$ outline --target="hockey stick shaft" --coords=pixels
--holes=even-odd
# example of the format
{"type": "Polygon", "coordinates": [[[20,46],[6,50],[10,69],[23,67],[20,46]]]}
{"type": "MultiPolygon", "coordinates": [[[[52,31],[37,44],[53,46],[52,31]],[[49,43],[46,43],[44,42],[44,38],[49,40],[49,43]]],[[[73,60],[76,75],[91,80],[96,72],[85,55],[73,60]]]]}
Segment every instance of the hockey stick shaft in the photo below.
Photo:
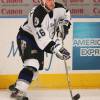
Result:
{"type": "MultiPolygon", "coordinates": [[[[71,87],[71,81],[69,77],[69,72],[67,66],[68,68],[65,58],[64,60],[64,64],[66,73],[68,85],[68,87],[70,94],[72,100],[73,100],[73,95],[71,87]]],[[[64,40],[62,38],[62,45],[64,48],[64,40]]]]}
{"type": "Polygon", "coordinates": [[[47,72],[50,68],[52,63],[53,55],[52,53],[50,59],[50,60],[48,68],[45,68],[45,69],[47,72]]]}
{"type": "MultiPolygon", "coordinates": [[[[71,85],[71,80],[69,76],[69,73],[67,63],[65,59],[64,60],[64,64],[66,73],[68,85],[68,87],[70,94],[72,100],[78,100],[80,98],[80,94],[77,94],[73,96],[71,85]]],[[[62,38],[62,45],[64,48],[64,40],[62,38]]]]}
{"type": "Polygon", "coordinates": [[[69,79],[69,74],[66,61],[64,60],[65,69],[67,77],[68,87],[70,94],[72,100],[73,100],[73,96],[71,86],[70,77],[69,79]]]}
{"type": "MultiPolygon", "coordinates": [[[[49,71],[50,68],[52,63],[53,55],[52,53],[51,55],[48,68],[45,68],[46,71],[49,71]]],[[[56,31],[57,22],[55,18],[54,23],[54,33],[52,37],[52,39],[53,41],[56,31]]]]}

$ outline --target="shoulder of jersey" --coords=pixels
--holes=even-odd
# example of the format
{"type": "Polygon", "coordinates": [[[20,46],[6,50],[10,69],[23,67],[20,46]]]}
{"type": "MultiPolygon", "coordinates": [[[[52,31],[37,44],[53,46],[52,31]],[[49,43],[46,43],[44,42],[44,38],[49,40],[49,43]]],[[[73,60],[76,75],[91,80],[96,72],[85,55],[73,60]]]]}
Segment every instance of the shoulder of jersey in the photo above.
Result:
{"type": "Polygon", "coordinates": [[[33,18],[33,23],[35,27],[41,27],[41,24],[43,20],[47,13],[45,9],[43,9],[45,8],[40,5],[36,7],[34,11],[33,18]]]}
{"type": "Polygon", "coordinates": [[[55,8],[64,8],[64,7],[61,3],[55,2],[55,8]]]}

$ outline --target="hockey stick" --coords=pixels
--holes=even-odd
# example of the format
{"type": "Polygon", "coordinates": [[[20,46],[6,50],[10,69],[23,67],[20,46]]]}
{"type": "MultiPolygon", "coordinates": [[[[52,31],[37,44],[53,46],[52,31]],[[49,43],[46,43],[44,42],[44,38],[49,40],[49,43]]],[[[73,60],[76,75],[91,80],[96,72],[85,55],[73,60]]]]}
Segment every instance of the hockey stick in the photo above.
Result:
{"type": "MultiPolygon", "coordinates": [[[[56,32],[57,24],[58,24],[55,18],[54,20],[54,33],[52,37],[52,41],[53,40],[56,32]]],[[[46,72],[47,71],[50,69],[53,57],[53,54],[51,54],[51,55],[48,68],[45,68],[46,72]]]]}
{"type": "Polygon", "coordinates": [[[46,72],[47,71],[50,69],[53,57],[53,54],[51,54],[50,60],[48,68],[45,68],[46,72]]]}
{"type": "MultiPolygon", "coordinates": [[[[77,94],[73,96],[72,90],[71,87],[71,81],[69,77],[69,74],[66,61],[64,58],[64,62],[66,74],[67,77],[68,87],[70,94],[72,100],[78,100],[80,98],[80,94],[78,92],[77,94]]],[[[64,42],[62,38],[62,45],[64,48],[64,42]]]]}
{"type": "Polygon", "coordinates": [[[72,100],[78,100],[80,98],[80,94],[78,92],[77,94],[73,96],[72,90],[71,87],[71,82],[69,76],[67,65],[66,61],[64,59],[64,63],[66,72],[67,77],[68,87],[70,94],[72,100]]]}

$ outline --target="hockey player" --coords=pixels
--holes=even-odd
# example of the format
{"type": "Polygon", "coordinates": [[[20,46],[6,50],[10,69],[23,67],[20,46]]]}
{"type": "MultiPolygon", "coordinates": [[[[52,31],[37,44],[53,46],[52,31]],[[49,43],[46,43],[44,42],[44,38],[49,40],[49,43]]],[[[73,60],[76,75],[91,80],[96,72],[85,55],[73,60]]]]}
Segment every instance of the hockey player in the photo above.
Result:
{"type": "Polygon", "coordinates": [[[23,62],[24,67],[20,72],[18,76],[18,78],[14,87],[15,88],[10,90],[12,90],[11,97],[13,97],[19,100],[20,97],[20,100],[28,100],[27,95],[26,97],[26,92],[28,88],[32,81],[32,79],[35,73],[40,70],[43,70],[44,56],[44,52],[51,53],[51,54],[53,53],[59,58],[63,60],[65,59],[65,60],[69,59],[70,55],[68,51],[63,47],[62,48],[61,39],[65,39],[66,35],[67,34],[71,24],[70,23],[70,14],[69,10],[65,9],[62,4],[58,3],[53,0],[40,0],[40,5],[33,7],[33,8],[29,14],[27,20],[19,29],[19,31],[17,37],[17,42],[19,50],[20,55],[23,62]],[[62,30],[61,26],[62,28],[63,26],[63,32],[62,30]]]}

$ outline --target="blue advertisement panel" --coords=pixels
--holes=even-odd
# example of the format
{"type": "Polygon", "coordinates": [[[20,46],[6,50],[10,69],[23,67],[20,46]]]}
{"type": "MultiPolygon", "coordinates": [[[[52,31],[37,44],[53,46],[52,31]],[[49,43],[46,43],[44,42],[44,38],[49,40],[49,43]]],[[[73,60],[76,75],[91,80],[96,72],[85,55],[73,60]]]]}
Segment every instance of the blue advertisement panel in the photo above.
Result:
{"type": "Polygon", "coordinates": [[[73,25],[73,61],[72,59],[73,63],[72,61],[73,66],[73,70],[100,70],[100,22],[74,22],[73,25]]]}

